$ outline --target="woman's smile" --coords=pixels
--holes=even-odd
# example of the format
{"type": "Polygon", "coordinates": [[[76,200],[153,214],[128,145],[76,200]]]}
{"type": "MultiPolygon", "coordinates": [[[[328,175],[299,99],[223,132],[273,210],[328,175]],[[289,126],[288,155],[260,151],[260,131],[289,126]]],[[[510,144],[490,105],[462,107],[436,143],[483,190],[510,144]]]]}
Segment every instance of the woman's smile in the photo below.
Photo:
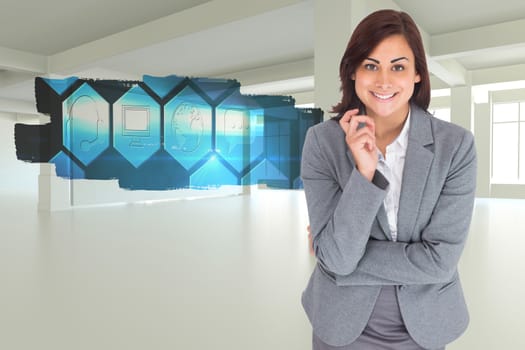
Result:
{"type": "Polygon", "coordinates": [[[383,94],[375,92],[371,92],[375,97],[381,100],[386,101],[391,99],[397,94],[395,93],[387,94],[383,94]]]}

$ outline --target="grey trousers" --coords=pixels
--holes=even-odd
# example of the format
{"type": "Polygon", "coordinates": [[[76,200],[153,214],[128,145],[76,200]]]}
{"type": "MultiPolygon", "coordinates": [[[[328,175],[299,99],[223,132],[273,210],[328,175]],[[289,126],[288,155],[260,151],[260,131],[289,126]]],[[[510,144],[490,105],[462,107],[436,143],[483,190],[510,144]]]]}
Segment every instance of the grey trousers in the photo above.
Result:
{"type": "MultiPolygon", "coordinates": [[[[398,305],[395,286],[385,286],[382,289],[368,323],[363,332],[353,343],[342,346],[332,346],[325,343],[313,333],[312,350],[431,350],[429,349],[424,349],[411,338],[404,325],[398,305]]],[[[444,348],[434,350],[444,350],[444,348]]]]}

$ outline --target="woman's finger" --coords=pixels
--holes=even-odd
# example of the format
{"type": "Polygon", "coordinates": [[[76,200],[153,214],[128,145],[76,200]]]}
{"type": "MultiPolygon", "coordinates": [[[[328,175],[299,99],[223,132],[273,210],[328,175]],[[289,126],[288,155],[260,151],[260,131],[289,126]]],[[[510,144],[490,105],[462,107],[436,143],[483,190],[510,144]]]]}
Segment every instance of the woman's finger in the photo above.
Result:
{"type": "Polygon", "coordinates": [[[351,119],[358,113],[358,109],[353,109],[345,112],[341,118],[340,117],[339,123],[344,132],[347,133],[351,119]]]}

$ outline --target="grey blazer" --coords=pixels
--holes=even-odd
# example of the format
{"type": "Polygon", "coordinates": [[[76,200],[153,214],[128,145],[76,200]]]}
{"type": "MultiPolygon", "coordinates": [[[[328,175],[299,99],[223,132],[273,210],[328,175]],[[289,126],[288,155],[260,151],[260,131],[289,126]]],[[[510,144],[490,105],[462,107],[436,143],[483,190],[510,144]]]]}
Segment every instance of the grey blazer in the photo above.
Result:
{"type": "Polygon", "coordinates": [[[302,297],[303,306],[317,336],[328,345],[341,346],[353,342],[363,330],[370,316],[381,287],[385,285],[396,285],[399,305],[406,328],[416,342],[426,348],[439,348],[459,337],[466,329],[469,318],[457,270],[457,265],[466,241],[471,220],[475,196],[476,154],[473,135],[459,126],[439,120],[417,106],[411,105],[411,118],[398,214],[398,240],[392,241],[383,201],[389,183],[377,170],[372,182],[367,181],[355,168],[354,160],[344,140],[344,133],[337,122],[329,120],[311,127],[307,133],[302,156],[301,171],[317,263],[302,297]]]}

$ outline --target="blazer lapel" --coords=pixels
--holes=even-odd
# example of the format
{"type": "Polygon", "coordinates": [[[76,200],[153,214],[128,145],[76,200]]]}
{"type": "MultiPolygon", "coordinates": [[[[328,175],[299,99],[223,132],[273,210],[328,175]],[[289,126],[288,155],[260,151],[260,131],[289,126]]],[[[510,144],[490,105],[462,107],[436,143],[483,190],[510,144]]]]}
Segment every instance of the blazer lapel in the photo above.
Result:
{"type": "Polygon", "coordinates": [[[413,232],[418,214],[418,209],[420,205],[434,156],[431,146],[434,142],[430,120],[425,114],[425,112],[413,104],[411,107],[411,117],[408,142],[399,203],[398,220],[398,239],[401,241],[409,241],[413,232]]]}

